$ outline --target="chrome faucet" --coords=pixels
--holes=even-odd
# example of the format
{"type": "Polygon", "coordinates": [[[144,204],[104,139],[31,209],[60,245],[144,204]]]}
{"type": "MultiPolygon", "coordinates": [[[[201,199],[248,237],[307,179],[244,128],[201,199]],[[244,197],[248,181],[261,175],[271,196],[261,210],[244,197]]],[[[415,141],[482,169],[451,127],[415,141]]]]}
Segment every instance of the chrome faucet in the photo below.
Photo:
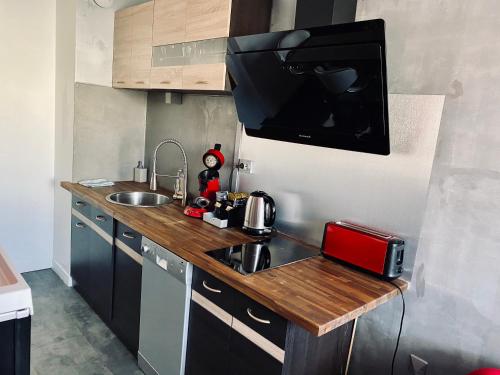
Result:
{"type": "Polygon", "coordinates": [[[157,177],[164,177],[175,178],[180,183],[182,183],[182,193],[177,195],[180,195],[182,200],[182,206],[186,206],[187,198],[187,182],[188,168],[187,157],[184,149],[181,143],[174,139],[166,139],[158,144],[154,151],[153,158],[153,163],[150,184],[150,190],[155,191],[157,190],[157,177]],[[157,173],[157,154],[159,150],[162,146],[167,144],[173,144],[177,146],[180,150],[182,154],[184,163],[182,168],[183,173],[179,173],[175,176],[157,173]],[[182,181],[179,180],[182,179],[182,181]]]}

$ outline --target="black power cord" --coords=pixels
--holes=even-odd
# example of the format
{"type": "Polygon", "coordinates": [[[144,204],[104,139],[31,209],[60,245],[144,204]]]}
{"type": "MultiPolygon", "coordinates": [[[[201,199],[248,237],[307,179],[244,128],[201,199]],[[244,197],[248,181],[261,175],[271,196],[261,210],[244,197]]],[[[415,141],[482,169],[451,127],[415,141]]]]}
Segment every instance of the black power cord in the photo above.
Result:
{"type": "Polygon", "coordinates": [[[395,349],[393,355],[391,367],[391,375],[394,375],[394,371],[395,363],[396,358],[399,347],[400,339],[401,337],[404,320],[406,307],[405,306],[405,301],[402,289],[395,283],[395,282],[391,281],[389,282],[398,289],[401,296],[402,302],[402,312],[399,330],[395,349]]]}

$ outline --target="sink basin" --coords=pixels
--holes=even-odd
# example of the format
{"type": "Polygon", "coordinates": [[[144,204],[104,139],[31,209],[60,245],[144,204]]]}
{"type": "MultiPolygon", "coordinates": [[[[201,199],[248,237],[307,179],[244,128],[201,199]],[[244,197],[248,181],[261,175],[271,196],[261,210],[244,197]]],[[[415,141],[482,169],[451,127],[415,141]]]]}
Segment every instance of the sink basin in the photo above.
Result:
{"type": "Polygon", "coordinates": [[[110,194],[106,197],[106,200],[112,203],[126,206],[135,207],[156,207],[168,204],[172,202],[172,198],[165,195],[149,192],[135,192],[127,191],[125,192],[118,192],[110,194]]]}

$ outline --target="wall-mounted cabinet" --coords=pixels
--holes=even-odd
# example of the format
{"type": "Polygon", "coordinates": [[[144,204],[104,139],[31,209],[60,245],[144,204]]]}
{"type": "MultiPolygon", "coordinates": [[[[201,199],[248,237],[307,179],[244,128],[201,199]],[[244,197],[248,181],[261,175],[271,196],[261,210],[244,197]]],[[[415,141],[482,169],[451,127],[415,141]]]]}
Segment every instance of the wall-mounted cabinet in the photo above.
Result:
{"type": "Polygon", "coordinates": [[[146,89],[150,87],[150,79],[152,48],[153,14],[154,4],[151,0],[150,2],[145,3],[118,11],[115,14],[114,43],[113,78],[113,87],[122,88],[131,88],[146,89]]]}
{"type": "Polygon", "coordinates": [[[113,74],[113,87],[118,88],[159,89],[197,91],[227,91],[225,58],[227,37],[267,32],[269,28],[272,0],[155,0],[150,2],[117,11],[115,17],[115,30],[113,74]]]}

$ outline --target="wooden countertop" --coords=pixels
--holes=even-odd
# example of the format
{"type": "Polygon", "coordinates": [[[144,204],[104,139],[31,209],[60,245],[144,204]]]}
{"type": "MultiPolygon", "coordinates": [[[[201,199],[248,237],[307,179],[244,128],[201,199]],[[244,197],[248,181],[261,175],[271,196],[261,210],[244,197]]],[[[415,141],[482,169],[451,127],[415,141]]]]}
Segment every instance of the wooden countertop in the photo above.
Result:
{"type": "MultiPolygon", "coordinates": [[[[209,250],[227,247],[255,240],[238,229],[219,229],[198,219],[186,217],[177,203],[157,208],[133,208],[109,203],[104,199],[109,193],[120,191],[149,191],[149,185],[132,182],[118,182],[114,187],[96,188],[87,188],[75,183],[62,182],[61,186],[67,190],[103,210],[121,222],[223,281],[265,306],[316,335],[320,336],[346,323],[373,309],[398,295],[398,289],[389,283],[325,259],[320,256],[251,275],[245,277],[205,254],[209,250]]],[[[397,285],[404,291],[409,285],[403,280],[396,280],[397,285]]]]}

